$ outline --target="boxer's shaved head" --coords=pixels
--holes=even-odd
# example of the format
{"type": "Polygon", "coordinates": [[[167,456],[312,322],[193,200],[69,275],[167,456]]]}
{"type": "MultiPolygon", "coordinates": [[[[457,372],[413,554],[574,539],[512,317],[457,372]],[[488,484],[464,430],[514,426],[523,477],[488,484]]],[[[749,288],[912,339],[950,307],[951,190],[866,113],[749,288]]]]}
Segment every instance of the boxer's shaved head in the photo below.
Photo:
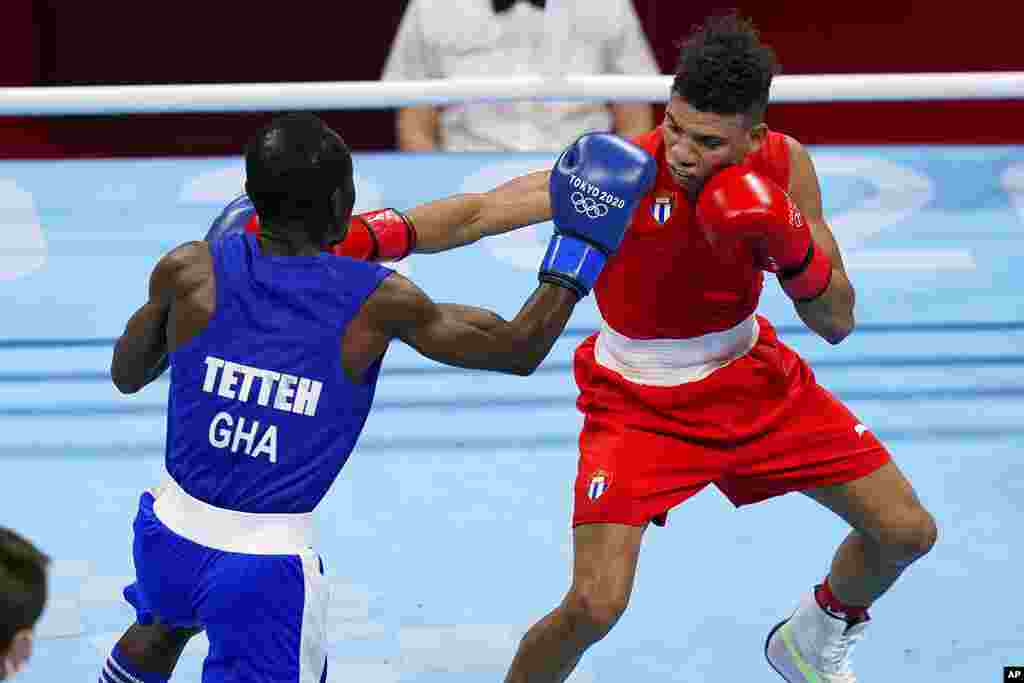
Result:
{"type": "Polygon", "coordinates": [[[346,223],[355,200],[352,157],[349,149],[340,136],[312,114],[296,113],[276,118],[255,135],[245,149],[246,176],[246,190],[264,224],[277,222],[284,224],[315,223],[322,226],[323,232],[308,234],[313,241],[321,240],[324,233],[342,219],[346,223]]]}

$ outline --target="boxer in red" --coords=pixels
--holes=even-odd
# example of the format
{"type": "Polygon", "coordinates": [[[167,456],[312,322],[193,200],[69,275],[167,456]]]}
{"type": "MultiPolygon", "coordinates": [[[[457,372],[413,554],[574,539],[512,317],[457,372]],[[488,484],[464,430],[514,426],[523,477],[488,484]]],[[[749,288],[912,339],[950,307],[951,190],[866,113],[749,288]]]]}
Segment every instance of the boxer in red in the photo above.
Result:
{"type": "Polygon", "coordinates": [[[819,585],[808,591],[792,615],[772,630],[764,647],[770,664],[788,683],[855,683],[849,652],[868,626],[868,608],[914,560],[928,552],[936,540],[936,524],[877,437],[817,381],[809,365],[778,338],[770,322],[755,313],[766,271],[774,274],[807,326],[834,345],[854,330],[854,293],[833,234],[824,219],[819,186],[810,156],[797,140],[765,127],[764,116],[777,63],[750,21],[732,15],[711,18],[683,44],[664,121],[656,130],[633,140],[655,157],[659,167],[655,185],[639,203],[621,247],[596,282],[594,293],[604,322],[600,332],[582,342],[574,356],[579,408],[584,415],[573,511],[574,573],[571,587],[561,604],[525,633],[505,683],[564,681],[586,649],[607,634],[628,606],[642,539],[650,523],[665,525],[668,511],[713,483],[738,507],[798,490],[836,513],[852,527],[819,585]]]}
{"type": "MultiPolygon", "coordinates": [[[[856,683],[849,655],[869,624],[868,607],[936,543],[936,525],[883,445],[854,415],[817,382],[808,363],[778,339],[770,322],[756,313],[765,271],[773,274],[808,327],[835,345],[854,329],[854,293],[834,237],[826,222],[813,161],[798,140],[768,128],[763,121],[777,60],[747,20],[731,15],[710,19],[683,44],[663,124],[635,141],[658,160],[656,184],[639,203],[622,243],[597,280],[593,290],[604,322],[600,332],[582,342],[574,355],[579,407],[584,414],[573,514],[573,582],[561,604],[526,632],[505,683],[565,681],[586,649],[607,635],[628,605],[643,536],[650,524],[664,526],[669,510],[713,483],[738,507],[797,490],[836,513],[851,526],[820,583],[807,591],[790,617],[772,628],[764,648],[770,664],[788,683],[856,683]]],[[[366,224],[374,234],[334,248],[370,258],[397,258],[412,251],[439,251],[552,217],[547,172],[520,177],[491,194],[456,197],[409,211],[414,231],[396,213],[366,224]]],[[[582,182],[571,196],[578,213],[599,212],[607,201],[582,182]]],[[[176,658],[181,645],[157,644],[176,658]]]]}

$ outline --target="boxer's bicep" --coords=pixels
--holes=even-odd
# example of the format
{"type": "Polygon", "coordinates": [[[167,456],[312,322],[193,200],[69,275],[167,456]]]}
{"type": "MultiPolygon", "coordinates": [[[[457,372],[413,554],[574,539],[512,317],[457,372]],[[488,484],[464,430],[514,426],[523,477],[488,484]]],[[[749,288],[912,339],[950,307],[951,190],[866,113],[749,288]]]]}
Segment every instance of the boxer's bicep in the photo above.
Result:
{"type": "Polygon", "coordinates": [[[790,183],[788,193],[808,222],[815,244],[822,249],[829,257],[834,269],[845,277],[845,269],[838,243],[824,216],[823,204],[819,181],[813,163],[806,149],[796,140],[789,138],[788,142],[790,153],[790,183]]]}
{"type": "Polygon", "coordinates": [[[127,322],[124,332],[116,342],[111,363],[111,378],[116,387],[123,393],[129,394],[136,392],[159,375],[167,366],[167,341],[166,326],[170,308],[148,300],[127,322]]]}
{"type": "Polygon", "coordinates": [[[147,301],[130,317],[120,338],[116,341],[111,366],[111,377],[118,389],[124,393],[134,393],[160,375],[167,366],[167,324],[173,303],[180,293],[181,288],[188,285],[188,278],[182,278],[195,258],[197,249],[209,249],[207,244],[200,242],[192,242],[179,247],[164,256],[156,265],[149,279],[147,301]]]}
{"type": "Polygon", "coordinates": [[[839,245],[824,216],[820,186],[812,160],[804,147],[790,137],[789,142],[791,169],[789,195],[807,220],[815,245],[829,257],[832,269],[830,282],[826,291],[812,301],[796,303],[795,307],[799,316],[809,327],[831,343],[838,343],[851,333],[854,327],[855,290],[845,270],[839,245]]]}

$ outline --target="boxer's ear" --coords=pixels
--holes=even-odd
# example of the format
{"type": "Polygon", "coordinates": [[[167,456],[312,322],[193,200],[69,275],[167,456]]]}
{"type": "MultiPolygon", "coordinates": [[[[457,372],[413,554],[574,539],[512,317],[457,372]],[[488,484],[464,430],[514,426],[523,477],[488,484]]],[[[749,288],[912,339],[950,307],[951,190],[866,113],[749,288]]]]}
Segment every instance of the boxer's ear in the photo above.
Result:
{"type": "Polygon", "coordinates": [[[33,636],[31,629],[24,629],[15,633],[15,634],[8,652],[4,654],[2,674],[5,679],[13,676],[23,669],[28,660],[32,656],[33,636]]]}
{"type": "Polygon", "coordinates": [[[746,133],[747,137],[748,154],[756,153],[759,150],[765,139],[767,132],[767,126],[763,123],[758,123],[750,128],[746,133]]]}

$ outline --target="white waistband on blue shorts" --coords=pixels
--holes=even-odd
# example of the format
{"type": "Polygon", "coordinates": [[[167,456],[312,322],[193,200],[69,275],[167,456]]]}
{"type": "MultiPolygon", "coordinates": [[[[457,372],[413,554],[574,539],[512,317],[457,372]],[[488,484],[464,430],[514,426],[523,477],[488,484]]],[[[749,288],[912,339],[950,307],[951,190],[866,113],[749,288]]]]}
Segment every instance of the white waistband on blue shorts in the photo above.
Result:
{"type": "Polygon", "coordinates": [[[212,506],[189,495],[172,478],[168,477],[154,492],[154,512],[163,524],[179,535],[207,547],[228,552],[262,555],[298,554],[313,546],[314,534],[313,513],[298,513],[276,514],[239,512],[212,506]]]}
{"type": "Polygon", "coordinates": [[[604,322],[596,340],[595,357],[598,364],[616,372],[629,381],[640,385],[673,386],[697,381],[706,377],[716,370],[747,354],[755,345],[760,332],[756,317],[752,314],[732,328],[687,339],[654,339],[636,340],[619,333],[604,322]]]}

